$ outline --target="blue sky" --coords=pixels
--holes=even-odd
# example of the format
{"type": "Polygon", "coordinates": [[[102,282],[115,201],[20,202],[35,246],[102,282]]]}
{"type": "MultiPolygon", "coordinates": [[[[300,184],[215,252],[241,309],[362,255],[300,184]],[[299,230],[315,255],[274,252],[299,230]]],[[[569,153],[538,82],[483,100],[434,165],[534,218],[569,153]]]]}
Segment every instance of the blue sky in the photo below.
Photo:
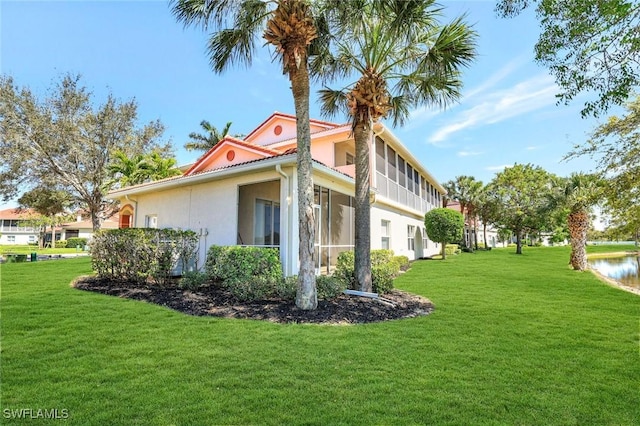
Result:
{"type": "MultiPolygon", "coordinates": [[[[180,165],[194,161],[198,155],[182,149],[191,131],[200,130],[199,121],[206,119],[219,128],[232,121],[231,134],[248,133],[274,111],[294,113],[292,97],[287,79],[282,73],[278,62],[272,62],[268,49],[263,48],[250,68],[231,68],[220,76],[211,71],[205,52],[206,34],[199,29],[185,29],[173,19],[166,1],[55,1],[41,2],[0,0],[0,71],[14,77],[17,84],[27,86],[42,96],[60,76],[68,72],[81,74],[85,85],[94,92],[94,102],[103,103],[109,90],[120,100],[137,99],[140,124],[159,118],[166,126],[165,138],[172,140],[180,165]]],[[[533,49],[539,34],[539,27],[532,12],[507,20],[495,17],[493,1],[442,1],[450,18],[465,13],[478,33],[478,59],[465,71],[463,96],[460,102],[444,111],[432,108],[422,108],[412,111],[409,123],[393,131],[441,183],[460,175],[471,175],[486,182],[506,166],[516,163],[531,163],[564,177],[574,171],[590,171],[594,164],[587,157],[563,163],[561,159],[574,144],[584,142],[590,132],[599,122],[595,119],[582,119],[579,112],[584,101],[583,96],[568,106],[556,105],[555,95],[559,90],[546,69],[533,62],[533,49]]],[[[314,90],[311,97],[311,117],[343,123],[348,117],[321,117],[314,90]]]]}

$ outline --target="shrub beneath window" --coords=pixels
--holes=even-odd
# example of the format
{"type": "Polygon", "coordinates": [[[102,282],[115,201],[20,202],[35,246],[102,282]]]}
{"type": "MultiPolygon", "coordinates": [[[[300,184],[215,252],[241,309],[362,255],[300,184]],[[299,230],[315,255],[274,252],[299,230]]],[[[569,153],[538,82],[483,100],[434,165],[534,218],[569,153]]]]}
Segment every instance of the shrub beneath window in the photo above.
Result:
{"type": "Polygon", "coordinates": [[[166,229],[132,228],[127,229],[101,230],[94,235],[91,246],[92,262],[93,268],[100,277],[118,280],[127,280],[143,283],[150,279],[157,284],[166,284],[172,276],[175,269],[179,268],[182,273],[186,272],[190,264],[194,264],[197,257],[198,237],[195,232],[166,229]]]}
{"type": "MultiPolygon", "coordinates": [[[[394,254],[392,250],[371,250],[372,286],[374,292],[382,294],[390,291],[393,287],[393,279],[399,274],[400,268],[394,260],[394,254]]],[[[346,288],[357,289],[354,266],[355,258],[353,250],[339,253],[338,257],[336,267],[333,277],[341,281],[346,288]]]]}
{"type": "Polygon", "coordinates": [[[230,246],[213,246],[208,250],[205,271],[210,279],[218,281],[232,292],[235,297],[244,301],[256,300],[276,296],[276,289],[283,278],[281,265],[278,250],[273,248],[230,246]]]}

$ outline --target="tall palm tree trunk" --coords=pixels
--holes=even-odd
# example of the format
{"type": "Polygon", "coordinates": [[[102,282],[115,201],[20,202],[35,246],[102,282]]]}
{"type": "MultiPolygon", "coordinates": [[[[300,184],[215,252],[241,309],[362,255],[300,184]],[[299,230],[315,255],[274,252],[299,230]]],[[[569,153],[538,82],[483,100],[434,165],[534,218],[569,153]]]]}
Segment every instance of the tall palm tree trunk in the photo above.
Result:
{"type": "Polygon", "coordinates": [[[570,263],[574,270],[584,271],[587,266],[586,249],[587,232],[589,225],[589,218],[588,213],[584,210],[579,210],[570,213],[567,219],[572,249],[570,259],[570,263]]]}
{"type": "Polygon", "coordinates": [[[297,120],[297,172],[298,176],[297,187],[299,200],[298,204],[299,226],[299,259],[298,290],[296,296],[296,307],[305,310],[312,310],[317,308],[317,295],[315,283],[315,268],[313,259],[315,235],[315,222],[313,214],[313,197],[314,193],[312,177],[312,160],[310,148],[309,97],[310,91],[308,70],[306,57],[298,67],[293,66],[289,67],[289,75],[297,120]]]}
{"type": "Polygon", "coordinates": [[[373,128],[370,120],[357,120],[353,129],[356,153],[355,163],[356,167],[355,198],[355,260],[354,264],[357,284],[361,291],[372,292],[371,260],[370,253],[371,249],[370,234],[371,229],[370,222],[370,202],[369,198],[370,188],[370,167],[369,144],[373,136],[373,128]]]}

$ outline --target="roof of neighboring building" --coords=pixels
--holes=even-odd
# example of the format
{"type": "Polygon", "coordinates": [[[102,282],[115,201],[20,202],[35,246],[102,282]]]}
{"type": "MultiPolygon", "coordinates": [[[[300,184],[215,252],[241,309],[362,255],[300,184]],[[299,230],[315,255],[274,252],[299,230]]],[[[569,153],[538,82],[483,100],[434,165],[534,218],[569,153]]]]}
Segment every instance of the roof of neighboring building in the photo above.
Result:
{"type": "Polygon", "coordinates": [[[29,215],[35,212],[29,209],[12,208],[0,210],[0,219],[13,220],[17,220],[26,219],[29,215]]]}

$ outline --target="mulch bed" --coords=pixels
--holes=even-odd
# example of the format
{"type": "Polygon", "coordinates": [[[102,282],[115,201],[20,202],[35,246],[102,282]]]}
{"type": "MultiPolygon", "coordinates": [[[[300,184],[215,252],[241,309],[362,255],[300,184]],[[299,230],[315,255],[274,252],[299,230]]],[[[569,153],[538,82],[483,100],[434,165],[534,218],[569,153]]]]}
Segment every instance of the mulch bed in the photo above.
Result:
{"type": "Polygon", "coordinates": [[[73,283],[74,288],[125,298],[149,302],[191,315],[263,320],[279,323],[353,324],[376,322],[427,315],[433,311],[434,306],[428,299],[406,292],[395,290],[383,296],[384,301],[364,297],[352,296],[344,294],[333,300],[319,301],[317,310],[307,311],[298,309],[294,302],[275,299],[262,300],[253,302],[239,302],[228,291],[212,282],[196,291],[184,290],[175,285],[160,286],[102,279],[95,277],[81,277],[73,283]]]}

